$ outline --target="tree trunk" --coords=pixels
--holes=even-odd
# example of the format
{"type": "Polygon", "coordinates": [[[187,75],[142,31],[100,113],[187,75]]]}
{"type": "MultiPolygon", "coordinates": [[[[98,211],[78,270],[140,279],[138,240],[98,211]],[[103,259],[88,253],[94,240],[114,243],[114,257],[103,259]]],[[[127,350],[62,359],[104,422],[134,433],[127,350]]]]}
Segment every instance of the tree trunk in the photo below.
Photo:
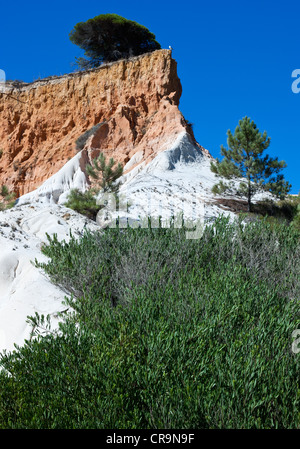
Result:
{"type": "Polygon", "coordinates": [[[251,197],[251,190],[250,179],[248,179],[248,212],[252,212],[251,197]]]}
{"type": "Polygon", "coordinates": [[[252,212],[251,197],[252,196],[248,195],[248,212],[252,212]]]}

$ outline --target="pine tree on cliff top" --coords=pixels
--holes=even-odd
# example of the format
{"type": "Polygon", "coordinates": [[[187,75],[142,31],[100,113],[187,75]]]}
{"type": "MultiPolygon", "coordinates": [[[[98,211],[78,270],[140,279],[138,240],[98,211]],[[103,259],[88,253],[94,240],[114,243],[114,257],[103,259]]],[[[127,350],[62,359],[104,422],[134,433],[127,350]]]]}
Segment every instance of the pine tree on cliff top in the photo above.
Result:
{"type": "MultiPolygon", "coordinates": [[[[252,206],[251,200],[253,195],[259,190],[264,190],[270,192],[279,198],[284,198],[286,194],[290,191],[291,185],[285,180],[283,175],[278,173],[287,166],[284,161],[278,161],[278,158],[272,158],[267,155],[263,156],[263,152],[270,146],[270,139],[267,135],[266,131],[260,133],[255,123],[245,116],[236,128],[233,135],[229,129],[227,132],[228,137],[227,142],[229,149],[221,145],[221,153],[224,158],[222,161],[216,158],[216,163],[211,162],[211,170],[218,176],[228,179],[241,178],[245,178],[245,181],[240,183],[238,193],[247,197],[248,203],[248,211],[251,212],[252,206]]],[[[230,189],[231,185],[221,181],[213,187],[213,192],[219,194],[224,193],[230,189]]]]}
{"type": "Polygon", "coordinates": [[[146,27],[135,22],[124,18],[116,14],[103,14],[83,22],[77,23],[69,35],[71,42],[77,45],[85,51],[85,58],[76,58],[78,66],[83,69],[94,68],[104,62],[108,62],[139,55],[156,50],[161,48],[160,44],[155,40],[155,35],[149,31],[146,27]]]}

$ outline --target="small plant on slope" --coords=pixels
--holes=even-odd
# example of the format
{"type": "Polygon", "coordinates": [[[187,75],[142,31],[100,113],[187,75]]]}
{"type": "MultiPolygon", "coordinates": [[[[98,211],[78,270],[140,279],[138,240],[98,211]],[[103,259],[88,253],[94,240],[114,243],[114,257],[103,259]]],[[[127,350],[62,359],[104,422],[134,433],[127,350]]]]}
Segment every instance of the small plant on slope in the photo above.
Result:
{"type": "Polygon", "coordinates": [[[94,220],[96,219],[97,214],[101,207],[97,200],[97,195],[100,193],[112,193],[117,197],[119,186],[116,182],[118,178],[122,175],[123,169],[120,163],[114,169],[115,162],[113,158],[110,158],[108,164],[104,155],[101,152],[100,155],[92,161],[92,165],[87,165],[86,168],[87,174],[91,177],[96,180],[98,185],[85,192],[81,192],[77,189],[72,189],[69,195],[67,203],[64,205],[94,220]]]}
{"type": "Polygon", "coordinates": [[[119,189],[119,186],[116,182],[118,178],[122,175],[123,171],[122,165],[119,162],[116,168],[114,168],[115,162],[113,158],[110,158],[109,163],[106,162],[106,158],[103,153],[100,153],[98,157],[93,160],[92,165],[87,165],[86,170],[89,176],[98,181],[99,186],[102,192],[104,193],[108,192],[117,193],[119,189]]]}

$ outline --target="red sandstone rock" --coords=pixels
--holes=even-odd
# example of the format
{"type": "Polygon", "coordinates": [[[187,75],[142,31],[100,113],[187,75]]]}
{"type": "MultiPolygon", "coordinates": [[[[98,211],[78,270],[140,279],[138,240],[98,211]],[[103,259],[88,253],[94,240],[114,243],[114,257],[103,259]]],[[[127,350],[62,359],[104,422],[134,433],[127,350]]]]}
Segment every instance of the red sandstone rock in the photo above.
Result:
{"type": "MultiPolygon", "coordinates": [[[[3,152],[0,162],[0,185],[4,184],[13,189],[20,196],[35,189],[56,172],[71,158],[76,154],[76,140],[87,130],[98,123],[102,123],[93,137],[88,140],[86,146],[92,158],[101,151],[125,165],[136,152],[146,163],[153,159],[158,152],[166,149],[179,133],[185,130],[194,138],[191,128],[187,124],[178,107],[182,89],[177,73],[177,63],[172,59],[170,50],[159,50],[142,56],[105,65],[89,72],[80,72],[38,81],[11,91],[9,95],[0,93],[0,148],[3,152]]],[[[204,152],[209,153],[199,146],[204,152]]]]}

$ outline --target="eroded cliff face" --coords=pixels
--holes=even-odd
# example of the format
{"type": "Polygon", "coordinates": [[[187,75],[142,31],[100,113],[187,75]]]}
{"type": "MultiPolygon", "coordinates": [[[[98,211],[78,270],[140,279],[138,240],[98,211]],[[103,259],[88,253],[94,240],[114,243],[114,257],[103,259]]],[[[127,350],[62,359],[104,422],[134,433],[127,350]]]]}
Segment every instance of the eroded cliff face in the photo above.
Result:
{"type": "Polygon", "coordinates": [[[182,88],[177,73],[177,65],[169,50],[160,50],[142,56],[106,65],[92,71],[71,74],[38,81],[18,88],[7,88],[6,94],[0,94],[0,147],[2,155],[0,161],[0,185],[5,184],[14,190],[18,196],[22,195],[35,189],[56,172],[77,152],[75,142],[83,133],[95,125],[100,124],[96,132],[86,143],[91,158],[101,151],[125,165],[129,161],[130,170],[142,160],[151,161],[157,153],[166,149],[184,129],[193,137],[193,133],[178,108],[182,88]]]}

